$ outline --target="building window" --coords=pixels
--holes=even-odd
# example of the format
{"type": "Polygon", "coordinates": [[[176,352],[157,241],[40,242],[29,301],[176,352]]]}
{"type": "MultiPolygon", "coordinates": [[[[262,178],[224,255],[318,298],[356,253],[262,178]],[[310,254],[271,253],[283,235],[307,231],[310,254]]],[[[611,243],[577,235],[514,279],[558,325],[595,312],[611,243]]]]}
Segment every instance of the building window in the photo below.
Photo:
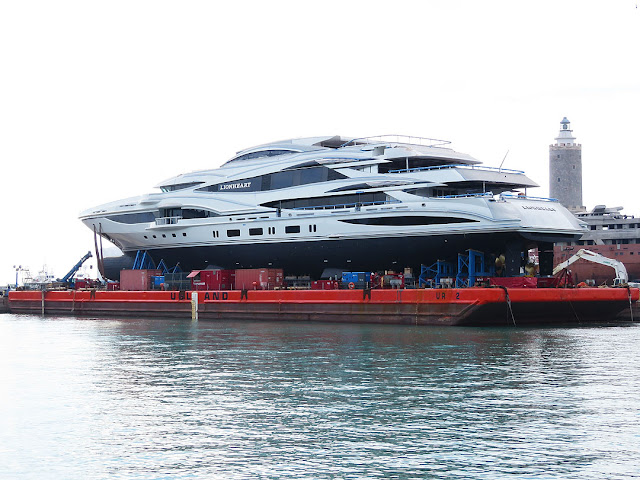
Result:
{"type": "Polygon", "coordinates": [[[253,236],[262,235],[263,235],[263,229],[261,228],[250,228],[249,231],[249,235],[253,236]]]}
{"type": "Polygon", "coordinates": [[[239,237],[240,235],[240,230],[238,229],[230,229],[232,230],[227,230],[227,237],[239,237]]]}
{"type": "Polygon", "coordinates": [[[285,233],[289,234],[294,233],[300,233],[300,226],[286,226],[285,229],[285,233]]]}

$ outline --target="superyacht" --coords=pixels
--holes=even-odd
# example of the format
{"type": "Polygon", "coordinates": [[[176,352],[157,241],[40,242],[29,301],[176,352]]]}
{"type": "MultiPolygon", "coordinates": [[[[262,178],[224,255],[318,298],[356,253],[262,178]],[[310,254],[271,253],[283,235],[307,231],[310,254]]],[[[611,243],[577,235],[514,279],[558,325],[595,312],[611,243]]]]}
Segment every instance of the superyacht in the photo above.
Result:
{"type": "Polygon", "coordinates": [[[506,275],[518,275],[528,249],[538,248],[541,274],[550,274],[553,266],[553,242],[576,242],[585,231],[580,222],[556,200],[528,196],[527,189],[539,186],[520,171],[485,167],[469,155],[453,151],[446,141],[394,135],[368,138],[320,137],[280,141],[243,150],[218,168],[179,175],[158,184],[159,191],[102,205],[82,212],[79,219],[97,234],[122,250],[124,256],[105,267],[105,277],[117,279],[117,269],[130,267],[137,251],[148,251],[156,261],[163,259],[168,266],[179,263],[184,270],[212,267],[233,268],[282,267],[288,275],[307,274],[318,277],[332,269],[350,271],[399,270],[441,260],[456,261],[457,254],[472,248],[505,259],[506,275]]]}

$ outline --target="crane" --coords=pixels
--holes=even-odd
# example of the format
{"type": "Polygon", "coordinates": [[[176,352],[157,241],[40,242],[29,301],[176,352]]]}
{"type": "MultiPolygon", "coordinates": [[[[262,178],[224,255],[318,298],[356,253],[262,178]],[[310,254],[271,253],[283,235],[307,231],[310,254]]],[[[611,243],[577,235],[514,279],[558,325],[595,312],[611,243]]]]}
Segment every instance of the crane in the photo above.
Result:
{"type": "Polygon", "coordinates": [[[554,268],[553,273],[555,275],[577,261],[582,259],[600,264],[611,267],[615,270],[616,276],[614,279],[614,286],[620,285],[628,283],[628,276],[626,268],[622,262],[604,256],[586,249],[580,249],[579,251],[567,260],[559,264],[554,268]]]}
{"type": "Polygon", "coordinates": [[[81,259],[65,276],[58,280],[59,282],[63,282],[68,283],[82,266],[86,260],[92,257],[92,255],[91,251],[90,251],[81,258],[81,259]]]}

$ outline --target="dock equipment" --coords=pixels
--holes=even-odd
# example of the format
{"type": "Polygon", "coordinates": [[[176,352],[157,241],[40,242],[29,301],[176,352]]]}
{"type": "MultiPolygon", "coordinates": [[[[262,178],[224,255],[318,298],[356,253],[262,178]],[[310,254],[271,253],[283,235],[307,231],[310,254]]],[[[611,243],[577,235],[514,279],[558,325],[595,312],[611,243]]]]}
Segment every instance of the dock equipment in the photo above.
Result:
{"type": "Polygon", "coordinates": [[[566,261],[559,264],[554,268],[553,273],[555,275],[562,271],[567,269],[570,265],[581,259],[611,267],[615,270],[616,276],[614,279],[614,285],[623,285],[628,283],[628,276],[626,268],[622,262],[604,256],[586,249],[581,249],[566,261]]]}
{"type": "Polygon", "coordinates": [[[491,265],[488,270],[485,267],[485,256],[484,252],[471,249],[467,249],[465,253],[458,253],[458,268],[456,278],[456,288],[470,287],[474,286],[477,278],[481,276],[495,276],[495,268],[491,265]]]}
{"type": "Polygon", "coordinates": [[[133,266],[131,269],[133,270],[152,269],[156,269],[156,265],[151,256],[147,251],[142,251],[137,251],[133,266]]]}
{"type": "Polygon", "coordinates": [[[437,260],[435,263],[429,266],[421,265],[421,272],[419,278],[419,287],[426,286],[432,288],[436,288],[441,285],[441,279],[446,278],[450,278],[454,276],[454,269],[452,263],[441,260],[437,260]]]}
{"type": "Polygon", "coordinates": [[[77,262],[65,276],[57,280],[58,282],[69,283],[73,277],[83,265],[85,261],[92,257],[91,250],[81,258],[79,262],[77,262]]]}

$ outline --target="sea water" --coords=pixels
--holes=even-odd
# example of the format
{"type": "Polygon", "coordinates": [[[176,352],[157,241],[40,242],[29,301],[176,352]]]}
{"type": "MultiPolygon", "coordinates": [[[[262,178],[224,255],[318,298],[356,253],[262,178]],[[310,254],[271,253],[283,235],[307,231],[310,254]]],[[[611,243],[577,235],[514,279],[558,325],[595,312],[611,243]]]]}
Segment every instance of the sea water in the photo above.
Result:
{"type": "Polygon", "coordinates": [[[15,479],[201,479],[302,478],[607,479],[640,477],[640,326],[552,328],[483,328],[316,324],[288,322],[255,322],[47,317],[0,314],[0,478],[15,479]]]}

